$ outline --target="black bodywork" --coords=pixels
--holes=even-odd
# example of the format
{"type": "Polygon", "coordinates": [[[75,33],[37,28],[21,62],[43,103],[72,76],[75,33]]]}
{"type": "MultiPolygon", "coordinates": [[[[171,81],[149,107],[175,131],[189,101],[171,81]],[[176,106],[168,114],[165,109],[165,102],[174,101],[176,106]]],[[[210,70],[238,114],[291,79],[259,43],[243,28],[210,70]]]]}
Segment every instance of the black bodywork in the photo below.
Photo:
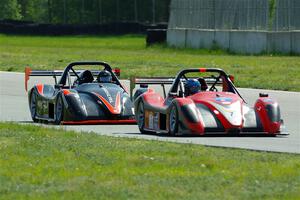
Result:
{"type": "Polygon", "coordinates": [[[34,85],[34,86],[28,93],[30,111],[33,121],[44,121],[53,122],[57,124],[61,123],[66,124],[77,124],[106,123],[123,122],[134,123],[133,105],[129,95],[110,66],[110,65],[104,62],[73,62],[66,67],[64,71],[32,71],[27,69],[25,77],[26,85],[29,76],[53,76],[55,80],[55,85],[41,84],[34,85]],[[102,70],[108,70],[112,76],[112,82],[101,83],[97,81],[96,76],[102,70]],[[80,67],[85,65],[90,66],[102,66],[101,70],[76,70],[80,67]],[[56,76],[61,76],[60,80],[57,83],[56,76]],[[75,76],[75,80],[70,79],[75,76]]]}

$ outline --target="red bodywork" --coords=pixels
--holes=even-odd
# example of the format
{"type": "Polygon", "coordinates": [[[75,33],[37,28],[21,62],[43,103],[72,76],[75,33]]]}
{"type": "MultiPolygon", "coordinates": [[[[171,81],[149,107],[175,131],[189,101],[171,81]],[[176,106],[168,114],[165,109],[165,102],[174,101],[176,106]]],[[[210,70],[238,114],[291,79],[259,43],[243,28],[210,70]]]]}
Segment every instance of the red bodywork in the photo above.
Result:
{"type": "MultiPolygon", "coordinates": [[[[245,122],[244,117],[246,106],[248,110],[249,109],[248,105],[241,99],[239,95],[229,92],[222,92],[204,91],[184,98],[180,97],[175,97],[172,101],[177,103],[179,111],[181,107],[188,105],[193,106],[192,108],[197,109],[195,105],[200,104],[205,105],[209,110],[213,112],[217,120],[222,124],[225,133],[233,131],[243,132],[244,124],[245,122]]],[[[257,131],[258,132],[266,133],[271,134],[276,134],[280,132],[281,122],[273,122],[269,119],[268,114],[266,109],[266,105],[271,104],[277,104],[277,102],[267,97],[265,98],[259,98],[255,104],[254,108],[258,114],[259,119],[262,125],[263,130],[257,131]]],[[[144,102],[150,106],[148,113],[155,114],[155,109],[160,110],[167,110],[169,105],[167,99],[162,98],[157,92],[156,94],[153,90],[149,90],[142,95],[144,102]],[[150,110],[154,108],[154,111],[150,110]]],[[[192,122],[187,119],[183,117],[182,121],[188,128],[191,133],[196,134],[203,135],[206,133],[205,124],[202,116],[197,110],[198,114],[198,122],[192,122]]],[[[150,120],[148,116],[146,116],[146,120],[150,120]]],[[[166,119],[169,120],[168,113],[166,119]]],[[[179,115],[182,116],[182,113],[179,112],[179,115]]],[[[145,124],[148,125],[149,121],[145,124]]],[[[160,122],[160,119],[156,121],[160,122]]],[[[154,127],[160,127],[158,125],[154,127]]],[[[169,128],[167,126],[167,131],[169,128]]],[[[224,90],[224,84],[223,87],[224,90]]]]}
{"type": "MultiPolygon", "coordinates": [[[[201,115],[199,115],[199,121],[195,123],[191,122],[185,118],[184,121],[187,125],[191,131],[193,133],[203,135],[204,133],[204,123],[201,115]]],[[[194,103],[192,98],[177,98],[177,100],[180,106],[191,105],[195,104],[194,103]]]]}
{"type": "MultiPolygon", "coordinates": [[[[136,101],[135,105],[136,113],[138,112],[138,105],[141,100],[144,104],[145,115],[144,120],[144,127],[146,131],[159,132],[166,132],[170,133],[170,112],[175,105],[178,115],[178,130],[181,134],[190,133],[199,135],[203,135],[209,132],[214,133],[247,133],[277,135],[280,131],[282,121],[280,118],[280,111],[277,102],[266,96],[258,99],[253,107],[248,106],[233,84],[234,77],[230,75],[226,75],[225,72],[219,69],[212,69],[201,68],[197,69],[190,69],[182,70],[173,81],[170,91],[165,99],[159,94],[150,89],[144,92],[136,101]],[[211,81],[211,88],[206,88],[193,95],[187,96],[180,94],[181,89],[179,80],[183,79],[184,74],[191,72],[220,72],[221,76],[215,76],[217,81],[211,81]],[[218,90],[214,87],[217,82],[219,85],[218,90]]],[[[159,78],[155,79],[149,79],[149,84],[160,84],[159,78]]],[[[165,84],[169,83],[167,79],[161,78],[161,84],[165,84]]],[[[144,84],[148,81],[141,78],[140,84],[144,84]]],[[[202,77],[198,79],[201,85],[200,79],[205,82],[202,77]]],[[[140,130],[143,131],[143,127],[139,126],[140,130]]],[[[209,77],[205,80],[212,80],[209,77]]]]}
{"type": "Polygon", "coordinates": [[[148,91],[142,96],[144,96],[144,100],[148,103],[153,106],[159,107],[163,107],[164,105],[164,99],[157,93],[155,93],[153,89],[148,89],[148,91]]]}
{"type": "Polygon", "coordinates": [[[267,113],[266,106],[270,104],[276,104],[278,103],[271,99],[270,99],[267,97],[262,97],[258,99],[255,104],[255,108],[260,118],[265,132],[273,134],[278,132],[280,128],[281,124],[280,122],[274,122],[270,120],[267,113]]]}
{"type": "MultiPolygon", "coordinates": [[[[189,97],[186,97],[191,99],[194,101],[191,103],[198,103],[202,104],[206,106],[212,111],[213,111],[217,118],[222,124],[224,126],[225,130],[238,129],[242,129],[243,127],[243,121],[241,120],[234,124],[230,122],[229,121],[219,109],[223,107],[222,106],[232,105],[234,103],[242,105],[243,101],[240,99],[238,95],[232,93],[226,92],[203,92],[195,94],[189,97]],[[220,105],[220,108],[217,108],[216,105],[220,105]],[[226,99],[231,99],[230,101],[226,101],[226,99]],[[218,98],[221,99],[220,101],[217,101],[218,98]]],[[[236,111],[236,112],[240,112],[242,113],[242,106],[240,106],[241,109],[236,111]]]]}

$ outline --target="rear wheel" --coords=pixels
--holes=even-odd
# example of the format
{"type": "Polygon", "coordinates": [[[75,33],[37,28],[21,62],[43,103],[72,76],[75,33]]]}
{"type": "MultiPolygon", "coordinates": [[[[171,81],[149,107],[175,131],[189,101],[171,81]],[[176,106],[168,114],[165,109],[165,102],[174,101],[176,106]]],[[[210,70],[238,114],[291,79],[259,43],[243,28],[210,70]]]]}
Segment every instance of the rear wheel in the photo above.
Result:
{"type": "Polygon", "coordinates": [[[174,105],[173,104],[170,111],[169,120],[169,131],[170,135],[175,136],[178,132],[178,114],[177,107],[174,105]]]}
{"type": "Polygon", "coordinates": [[[138,105],[136,116],[137,116],[137,121],[138,127],[141,133],[143,134],[144,133],[148,133],[144,130],[145,118],[145,114],[144,105],[142,101],[140,101],[138,105]]]}
{"type": "Polygon", "coordinates": [[[60,94],[57,98],[55,108],[55,124],[60,124],[63,119],[64,110],[64,106],[62,97],[60,94]]]}
{"type": "Polygon", "coordinates": [[[30,100],[30,107],[31,117],[34,122],[37,122],[38,121],[36,117],[37,115],[37,94],[35,90],[34,89],[31,93],[30,100]]]}

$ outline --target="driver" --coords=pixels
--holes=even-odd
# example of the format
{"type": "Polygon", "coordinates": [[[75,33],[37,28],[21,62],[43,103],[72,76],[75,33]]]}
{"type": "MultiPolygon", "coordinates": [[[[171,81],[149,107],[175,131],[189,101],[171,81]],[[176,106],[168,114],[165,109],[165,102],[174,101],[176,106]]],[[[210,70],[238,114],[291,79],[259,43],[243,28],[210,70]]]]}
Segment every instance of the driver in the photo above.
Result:
{"type": "Polygon", "coordinates": [[[78,85],[76,84],[80,85],[86,83],[92,83],[94,79],[92,72],[88,70],[84,70],[84,71],[80,73],[77,79],[74,83],[74,85],[78,85]]]}
{"type": "Polygon", "coordinates": [[[100,71],[97,77],[97,81],[100,83],[108,83],[112,82],[112,76],[110,72],[106,70],[101,70],[103,71],[100,71]]]}
{"type": "Polygon", "coordinates": [[[188,79],[185,84],[184,86],[185,90],[186,97],[187,96],[192,95],[197,93],[201,91],[201,85],[199,81],[195,79],[188,79]]]}

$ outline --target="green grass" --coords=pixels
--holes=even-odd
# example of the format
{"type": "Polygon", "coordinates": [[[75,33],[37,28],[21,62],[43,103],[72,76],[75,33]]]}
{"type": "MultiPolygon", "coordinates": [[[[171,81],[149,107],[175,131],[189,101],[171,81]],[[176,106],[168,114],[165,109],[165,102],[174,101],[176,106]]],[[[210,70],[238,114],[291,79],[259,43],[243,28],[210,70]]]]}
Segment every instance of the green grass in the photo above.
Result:
{"type": "Polygon", "coordinates": [[[217,67],[222,68],[229,73],[235,75],[236,79],[236,85],[240,87],[244,87],[274,89],[296,91],[300,91],[300,57],[295,56],[265,55],[259,56],[231,55],[225,52],[218,50],[204,50],[182,49],[169,48],[164,45],[158,45],[146,48],[145,43],[145,37],[137,35],[117,36],[74,36],[58,37],[16,36],[0,35],[0,70],[7,71],[24,71],[24,66],[29,66],[35,69],[61,69],[65,67],[67,63],[74,61],[89,60],[102,60],[107,62],[122,69],[122,77],[127,78],[132,75],[143,76],[175,76],[178,71],[183,68],[196,67],[217,67]]]}
{"type": "Polygon", "coordinates": [[[53,129],[48,129],[38,126],[20,125],[12,123],[0,123],[0,199],[55,199],[59,198],[68,199],[199,199],[300,199],[300,155],[260,152],[243,150],[207,147],[200,145],[170,143],[166,142],[150,141],[99,136],[95,134],[69,132],[53,129]]]}

